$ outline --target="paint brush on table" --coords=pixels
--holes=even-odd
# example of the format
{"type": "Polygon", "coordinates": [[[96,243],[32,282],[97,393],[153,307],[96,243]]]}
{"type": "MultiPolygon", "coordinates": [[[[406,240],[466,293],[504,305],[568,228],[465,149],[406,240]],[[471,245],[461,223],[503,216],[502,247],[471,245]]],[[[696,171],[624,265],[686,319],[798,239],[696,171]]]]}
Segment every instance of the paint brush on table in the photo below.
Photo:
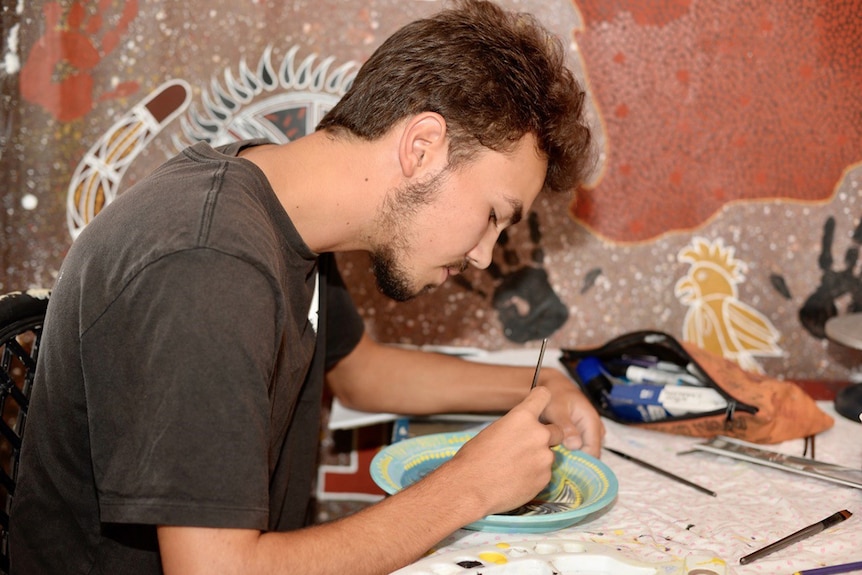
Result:
{"type": "Polygon", "coordinates": [[[537,365],[534,374],[532,382],[531,389],[535,388],[537,384],[539,375],[541,368],[546,347],[548,338],[544,338],[541,346],[537,365]]]}
{"type": "Polygon", "coordinates": [[[798,571],[792,575],[834,575],[862,570],[862,561],[848,563],[809,569],[798,571]]]}
{"type": "Polygon", "coordinates": [[[764,556],[785,548],[797,542],[821,532],[849,518],[853,514],[846,509],[838,512],[814,524],[810,525],[760,549],[740,558],[738,563],[745,565],[754,561],[764,556]]]}
{"type": "Polygon", "coordinates": [[[690,481],[644,461],[609,447],[602,447],[607,451],[657,473],[709,495],[714,497],[718,496],[715,492],[690,481]]]}

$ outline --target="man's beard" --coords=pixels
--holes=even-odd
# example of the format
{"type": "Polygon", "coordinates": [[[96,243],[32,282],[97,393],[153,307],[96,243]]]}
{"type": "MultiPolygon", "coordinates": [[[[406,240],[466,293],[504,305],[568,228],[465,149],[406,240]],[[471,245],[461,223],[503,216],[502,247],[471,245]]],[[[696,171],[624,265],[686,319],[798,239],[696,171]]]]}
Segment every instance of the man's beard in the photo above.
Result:
{"type": "Polygon", "coordinates": [[[430,285],[417,289],[411,284],[409,272],[403,266],[398,256],[408,253],[409,239],[407,230],[420,208],[433,202],[442,187],[442,181],[446,178],[448,170],[444,169],[422,182],[403,186],[390,193],[378,218],[378,229],[387,231],[389,235],[384,240],[385,244],[378,246],[370,252],[372,267],[378,289],[385,296],[400,302],[407,301],[431,290],[436,286],[430,285]]]}
{"type": "Polygon", "coordinates": [[[399,264],[392,249],[384,248],[371,253],[371,262],[378,289],[382,294],[396,301],[404,302],[430,290],[434,286],[427,286],[415,291],[409,279],[409,275],[399,264]]]}

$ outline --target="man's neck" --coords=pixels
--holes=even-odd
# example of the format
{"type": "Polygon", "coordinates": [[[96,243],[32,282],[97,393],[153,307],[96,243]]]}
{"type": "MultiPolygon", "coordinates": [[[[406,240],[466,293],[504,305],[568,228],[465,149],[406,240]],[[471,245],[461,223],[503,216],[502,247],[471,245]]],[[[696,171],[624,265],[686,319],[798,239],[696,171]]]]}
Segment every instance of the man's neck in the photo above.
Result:
{"type": "Polygon", "coordinates": [[[386,139],[370,142],[349,138],[335,138],[325,132],[316,132],[287,144],[251,148],[241,155],[262,169],[277,197],[305,242],[315,253],[348,251],[368,249],[367,240],[379,206],[387,190],[397,184],[398,168],[397,155],[387,162],[387,154],[380,152],[379,147],[387,145],[386,139]]]}

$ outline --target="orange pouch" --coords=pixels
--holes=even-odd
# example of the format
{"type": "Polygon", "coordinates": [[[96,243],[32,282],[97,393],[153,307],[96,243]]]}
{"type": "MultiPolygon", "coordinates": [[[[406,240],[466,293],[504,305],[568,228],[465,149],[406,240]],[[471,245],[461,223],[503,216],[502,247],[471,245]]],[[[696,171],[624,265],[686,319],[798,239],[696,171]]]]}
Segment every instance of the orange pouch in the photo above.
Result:
{"type": "Polygon", "coordinates": [[[707,438],[723,435],[755,443],[770,444],[814,435],[832,427],[834,420],[817,406],[816,402],[796,384],[745,371],[733,362],[690,344],[682,344],[668,334],[656,331],[639,331],[620,336],[599,347],[586,349],[563,349],[560,361],[582,389],[601,415],[617,422],[670,433],[707,438]],[[686,411],[685,399],[701,405],[701,409],[686,411]],[[655,369],[670,380],[658,385],[655,369]],[[656,399],[665,390],[665,404],[656,399]]]}

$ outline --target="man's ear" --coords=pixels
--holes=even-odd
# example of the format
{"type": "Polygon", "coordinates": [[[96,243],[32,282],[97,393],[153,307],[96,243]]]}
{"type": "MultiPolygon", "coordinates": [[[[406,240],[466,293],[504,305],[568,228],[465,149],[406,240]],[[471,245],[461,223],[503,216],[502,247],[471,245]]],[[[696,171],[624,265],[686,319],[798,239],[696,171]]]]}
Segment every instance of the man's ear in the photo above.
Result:
{"type": "Polygon", "coordinates": [[[408,119],[404,126],[399,144],[399,160],[403,175],[408,178],[425,173],[435,173],[448,164],[448,141],[446,137],[447,128],[445,119],[439,114],[432,112],[423,112],[408,119]]]}

